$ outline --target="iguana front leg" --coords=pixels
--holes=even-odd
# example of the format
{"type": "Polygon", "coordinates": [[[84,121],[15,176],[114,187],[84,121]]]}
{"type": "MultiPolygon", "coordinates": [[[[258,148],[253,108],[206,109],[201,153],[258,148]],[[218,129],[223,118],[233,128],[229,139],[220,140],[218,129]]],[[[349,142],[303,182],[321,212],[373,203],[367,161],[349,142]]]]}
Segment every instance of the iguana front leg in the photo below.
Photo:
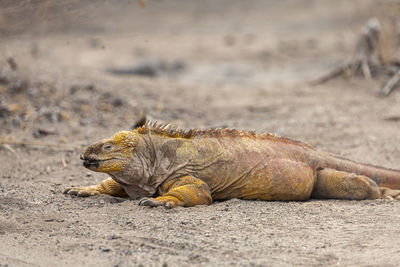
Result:
{"type": "Polygon", "coordinates": [[[139,205],[144,206],[149,206],[153,207],[160,206],[164,206],[168,208],[172,208],[178,206],[190,207],[197,205],[208,205],[212,203],[212,199],[210,190],[208,185],[203,181],[197,178],[190,176],[185,176],[175,180],[168,181],[161,186],[160,191],[161,196],[154,198],[144,198],[140,200],[139,205]]]}
{"type": "Polygon", "coordinates": [[[90,196],[101,194],[108,194],[113,196],[124,197],[128,196],[122,185],[118,183],[114,180],[112,178],[108,178],[104,180],[98,185],[91,186],[85,187],[71,187],[66,189],[63,193],[65,194],[76,195],[81,197],[85,197],[90,196]]]}

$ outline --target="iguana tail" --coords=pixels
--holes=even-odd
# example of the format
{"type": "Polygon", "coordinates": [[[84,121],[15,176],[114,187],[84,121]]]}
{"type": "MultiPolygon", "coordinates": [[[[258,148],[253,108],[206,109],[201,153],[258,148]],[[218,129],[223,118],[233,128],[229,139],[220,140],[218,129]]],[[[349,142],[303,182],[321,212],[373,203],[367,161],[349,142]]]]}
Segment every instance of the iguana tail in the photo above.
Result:
{"type": "Polygon", "coordinates": [[[343,171],[360,175],[364,175],[372,179],[381,187],[387,187],[393,189],[400,189],[400,170],[391,169],[373,165],[356,162],[336,155],[325,153],[321,153],[317,164],[318,168],[327,168],[334,169],[339,171],[343,171]]]}

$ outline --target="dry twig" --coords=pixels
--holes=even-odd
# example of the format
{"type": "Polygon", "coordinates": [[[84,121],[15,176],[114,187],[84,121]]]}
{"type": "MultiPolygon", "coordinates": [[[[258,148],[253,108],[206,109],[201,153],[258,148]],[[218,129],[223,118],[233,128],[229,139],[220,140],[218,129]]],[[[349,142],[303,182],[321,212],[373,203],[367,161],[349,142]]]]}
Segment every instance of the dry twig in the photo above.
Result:
{"type": "Polygon", "coordinates": [[[342,75],[344,75],[348,76],[350,74],[348,74],[354,66],[355,64],[354,62],[350,62],[350,63],[345,64],[324,75],[310,82],[312,86],[313,85],[317,85],[325,83],[332,79],[333,79],[342,75]]]}
{"type": "Polygon", "coordinates": [[[311,82],[312,85],[316,85],[324,83],[332,79],[343,75],[347,78],[350,78],[357,74],[360,70],[365,79],[372,79],[372,70],[377,68],[375,67],[379,64],[378,55],[377,55],[379,43],[379,39],[381,28],[379,21],[375,18],[370,20],[369,20],[358,41],[352,58],[349,62],[345,64],[323,76],[311,82]]]}
{"type": "Polygon", "coordinates": [[[385,85],[380,92],[383,96],[388,96],[396,87],[400,80],[400,70],[398,71],[397,71],[385,85]]]}

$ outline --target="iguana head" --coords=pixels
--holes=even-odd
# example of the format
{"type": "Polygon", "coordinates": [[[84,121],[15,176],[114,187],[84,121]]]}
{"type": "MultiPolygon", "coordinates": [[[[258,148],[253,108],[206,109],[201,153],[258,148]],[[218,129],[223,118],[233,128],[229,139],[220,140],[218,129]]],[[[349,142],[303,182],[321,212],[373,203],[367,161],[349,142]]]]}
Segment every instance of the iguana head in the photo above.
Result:
{"type": "Polygon", "coordinates": [[[122,171],[132,157],[132,153],[137,142],[137,138],[135,132],[125,131],[120,131],[110,138],[100,141],[89,146],[80,157],[81,160],[83,160],[83,165],[87,168],[94,171],[99,172],[104,172],[106,173],[122,171]]]}

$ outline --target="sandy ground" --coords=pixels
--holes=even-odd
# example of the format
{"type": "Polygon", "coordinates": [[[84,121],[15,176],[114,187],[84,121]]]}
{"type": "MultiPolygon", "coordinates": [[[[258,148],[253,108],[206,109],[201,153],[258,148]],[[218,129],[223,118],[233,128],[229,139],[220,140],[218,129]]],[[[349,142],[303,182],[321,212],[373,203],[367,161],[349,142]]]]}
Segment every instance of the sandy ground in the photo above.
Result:
{"type": "Polygon", "coordinates": [[[70,1],[58,5],[48,1],[3,1],[0,16],[0,138],[12,142],[26,142],[26,145],[0,145],[0,266],[198,266],[281,266],[285,265],[308,266],[398,266],[400,259],[400,202],[379,200],[363,201],[314,200],[305,202],[272,202],[233,200],[217,202],[210,206],[171,209],[139,207],[136,200],[99,196],[84,199],[63,195],[62,190],[71,185],[88,185],[100,182],[106,175],[90,172],[80,165],[79,154],[86,145],[122,129],[131,129],[143,112],[150,118],[188,127],[231,127],[266,131],[305,141],[320,149],[360,161],[395,168],[400,166],[400,90],[385,98],[376,97],[382,81],[347,80],[338,79],[319,86],[310,86],[307,81],[328,71],[348,58],[363,24],[372,16],[381,16],[385,1],[194,1],[149,1],[144,9],[134,1],[98,1],[70,1]],[[16,64],[16,71],[6,60],[12,57],[16,64]],[[31,145],[39,142],[59,145],[51,146],[31,145]],[[138,71],[147,75],[135,75],[138,71]]]}

